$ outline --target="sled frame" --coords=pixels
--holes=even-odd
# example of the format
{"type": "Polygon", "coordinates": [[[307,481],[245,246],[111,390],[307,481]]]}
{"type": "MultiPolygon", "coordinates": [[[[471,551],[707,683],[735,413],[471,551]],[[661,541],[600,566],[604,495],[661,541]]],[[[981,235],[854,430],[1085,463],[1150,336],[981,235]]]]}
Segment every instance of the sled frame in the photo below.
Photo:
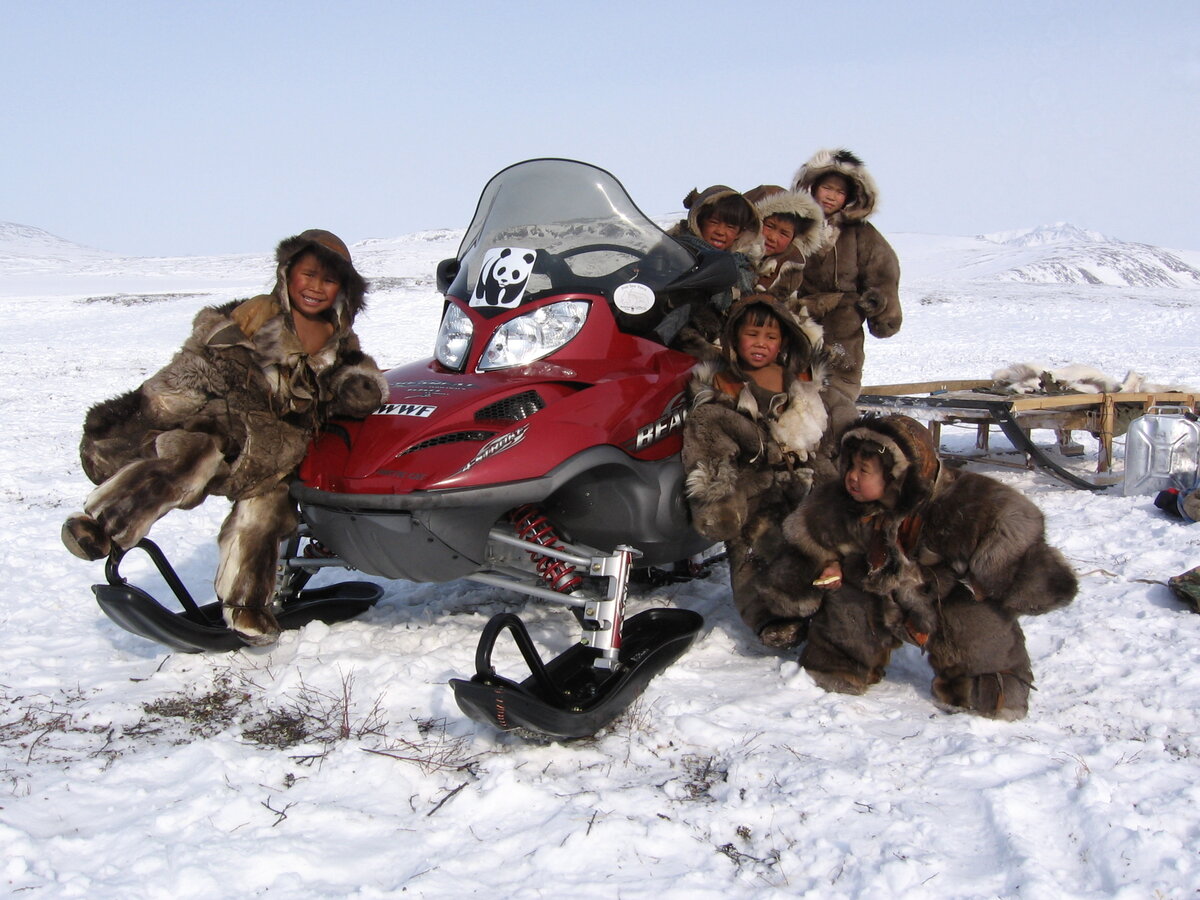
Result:
{"type": "Polygon", "coordinates": [[[1142,414],[1157,405],[1185,406],[1195,411],[1200,403],[1200,394],[1174,392],[1069,393],[1063,394],[1008,394],[998,392],[992,380],[943,380],[864,387],[856,403],[861,411],[907,414],[926,421],[939,446],[941,424],[974,424],[977,428],[976,448],[981,454],[943,454],[943,457],[997,465],[1013,464],[988,454],[989,430],[995,425],[1025,459],[1024,468],[1040,469],[1073,487],[1088,490],[1101,490],[1120,482],[1113,474],[1113,441],[1121,414],[1142,414]],[[1058,456],[1078,455],[1069,435],[1077,429],[1095,434],[1100,444],[1095,476],[1087,477],[1072,471],[1031,438],[1034,429],[1052,429],[1058,437],[1058,456]]]}

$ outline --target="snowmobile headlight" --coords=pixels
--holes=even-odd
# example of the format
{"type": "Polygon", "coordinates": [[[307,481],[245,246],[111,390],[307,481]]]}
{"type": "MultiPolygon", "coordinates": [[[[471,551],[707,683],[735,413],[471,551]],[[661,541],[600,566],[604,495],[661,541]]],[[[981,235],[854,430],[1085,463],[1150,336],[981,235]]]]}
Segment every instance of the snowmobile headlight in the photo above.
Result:
{"type": "Polygon", "coordinates": [[[435,346],[435,356],[440,363],[450,369],[458,370],[462,368],[469,350],[474,327],[469,317],[457,305],[449,304],[440,326],[435,346]]]}
{"type": "Polygon", "coordinates": [[[590,307],[588,301],[562,301],[539,308],[505,323],[498,329],[485,350],[478,365],[479,372],[528,364],[544,357],[564,346],[582,329],[590,307]]]}

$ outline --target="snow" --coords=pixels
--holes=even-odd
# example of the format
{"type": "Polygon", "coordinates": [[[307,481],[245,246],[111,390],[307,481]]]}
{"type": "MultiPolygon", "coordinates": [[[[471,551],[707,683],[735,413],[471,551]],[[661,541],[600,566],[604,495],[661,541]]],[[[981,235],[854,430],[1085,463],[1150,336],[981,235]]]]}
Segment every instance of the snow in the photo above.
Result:
{"type": "MultiPolygon", "coordinates": [[[[103,564],[78,562],[61,547],[58,528],[90,490],[76,459],[80,425],[90,404],[133,386],[169,359],[198,307],[259,291],[270,279],[267,252],[205,259],[129,259],[0,231],[0,299],[7,323],[0,349],[0,408],[7,438],[0,453],[0,562],[10,582],[0,608],[0,893],[30,897],[680,897],[1130,898],[1195,896],[1200,867],[1200,619],[1167,591],[1165,579],[1200,563],[1200,530],[1163,517],[1147,497],[1080,491],[1026,468],[978,468],[1028,494],[1045,511],[1049,535],[1078,571],[1082,589],[1071,607],[1023,622],[1038,683],[1028,719],[1010,724],[941,712],[931,703],[928,666],[914,647],[898,651],[884,681],[859,698],[823,693],[787,654],[760,647],[733,612],[724,566],[700,581],[634,591],[630,611],[672,604],[700,611],[707,622],[695,647],[654,681],[630,711],[594,738],[569,744],[532,742],[475,724],[458,712],[447,680],[470,674],[479,629],[498,610],[519,611],[548,657],[576,639],[569,612],[481,585],[388,583],[380,605],[355,621],[286,633],[275,648],[220,655],[172,654],[111,624],[91,598],[103,564]],[[300,722],[307,737],[291,743],[284,726],[300,722]]],[[[1195,341],[1200,288],[1006,282],[999,275],[1039,250],[938,235],[891,235],[904,267],[905,328],[886,342],[868,338],[866,384],[985,376],[1015,361],[1089,365],[1120,379],[1131,368],[1157,383],[1200,384],[1195,341]]],[[[456,252],[459,233],[431,232],[363,243],[351,249],[378,288],[358,326],[365,347],[390,366],[429,355],[441,303],[431,278],[437,261],[456,252]]],[[[199,509],[168,515],[153,531],[200,602],[210,599],[217,529],[227,507],[213,499],[199,509]]],[[[942,442],[953,450],[971,446],[974,431],[946,427],[942,442]]],[[[124,574],[155,592],[155,579],[132,556],[124,574]]],[[[1085,434],[1080,472],[1095,464],[1096,443],[1085,434]]]]}

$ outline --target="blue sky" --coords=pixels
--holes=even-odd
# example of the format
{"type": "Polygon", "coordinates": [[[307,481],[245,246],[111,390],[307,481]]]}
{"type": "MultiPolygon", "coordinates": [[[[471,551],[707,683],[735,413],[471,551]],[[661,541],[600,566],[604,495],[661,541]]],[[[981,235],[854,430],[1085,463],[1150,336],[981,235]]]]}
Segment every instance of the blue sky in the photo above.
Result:
{"type": "Polygon", "coordinates": [[[467,224],[485,180],[507,164],[538,155],[580,158],[613,171],[646,213],[670,214],[693,185],[784,183],[819,146],[848,146],[865,159],[881,188],[881,229],[967,235],[1065,221],[1124,239],[1200,251],[1200,2],[837,2],[512,2],[105,2],[0,0],[0,220],[36,226],[82,244],[140,256],[262,251],[307,226],[331,228],[350,241],[467,224]]]}

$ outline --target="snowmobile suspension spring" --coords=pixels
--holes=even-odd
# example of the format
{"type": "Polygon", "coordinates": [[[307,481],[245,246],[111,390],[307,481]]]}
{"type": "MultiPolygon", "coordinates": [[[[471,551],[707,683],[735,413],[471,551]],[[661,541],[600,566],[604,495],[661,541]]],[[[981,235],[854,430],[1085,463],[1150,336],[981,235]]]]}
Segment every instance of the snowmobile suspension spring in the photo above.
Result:
{"type": "MultiPolygon", "coordinates": [[[[509,515],[517,534],[522,540],[561,550],[561,545],[552,526],[536,506],[526,505],[515,510],[509,515]]],[[[576,567],[569,563],[539,554],[533,551],[528,551],[539,577],[554,590],[563,593],[569,593],[577,588],[582,583],[582,579],[576,572],[576,567]]]]}

